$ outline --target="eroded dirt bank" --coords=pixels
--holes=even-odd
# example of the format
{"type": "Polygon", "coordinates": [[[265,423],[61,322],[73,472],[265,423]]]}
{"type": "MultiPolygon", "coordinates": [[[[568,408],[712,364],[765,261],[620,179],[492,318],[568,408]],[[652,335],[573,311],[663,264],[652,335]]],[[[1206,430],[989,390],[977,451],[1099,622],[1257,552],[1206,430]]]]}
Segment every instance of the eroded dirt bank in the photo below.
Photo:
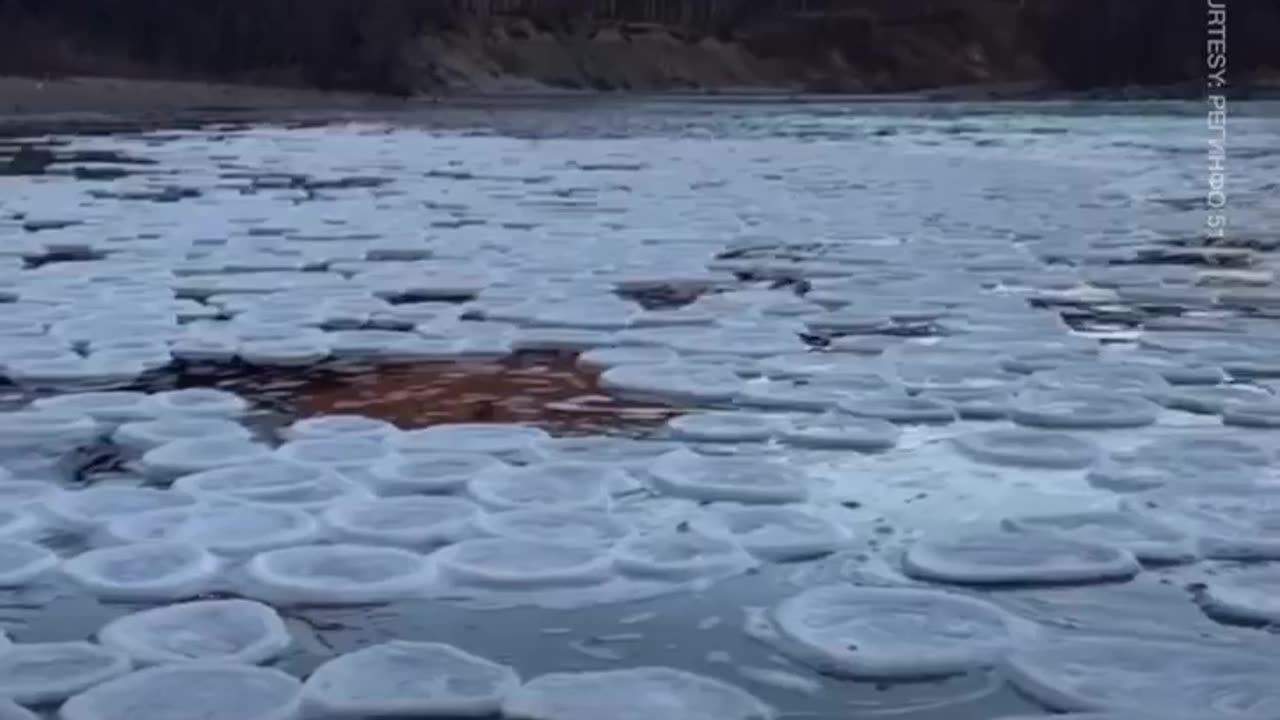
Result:
{"type": "MultiPolygon", "coordinates": [[[[1152,88],[1203,88],[1207,6],[1199,0],[677,0],[254,0],[204,0],[195,3],[149,0],[0,0],[0,74],[33,76],[92,75],[249,83],[394,94],[571,90],[773,90],[843,92],[895,92],[933,88],[978,87],[995,94],[1152,88]]],[[[1280,71],[1280,46],[1270,41],[1280,29],[1280,6],[1266,0],[1229,0],[1232,80],[1241,88],[1280,71]]]]}

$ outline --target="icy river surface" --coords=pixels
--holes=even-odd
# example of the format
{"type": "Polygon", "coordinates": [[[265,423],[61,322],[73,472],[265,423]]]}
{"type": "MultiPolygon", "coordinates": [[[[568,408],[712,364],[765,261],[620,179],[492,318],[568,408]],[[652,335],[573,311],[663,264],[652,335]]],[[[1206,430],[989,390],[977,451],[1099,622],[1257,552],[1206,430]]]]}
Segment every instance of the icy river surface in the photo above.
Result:
{"type": "Polygon", "coordinates": [[[1054,103],[998,105],[648,100],[449,107],[402,116],[219,121],[173,128],[0,135],[0,720],[265,720],[500,717],[540,720],[1021,719],[1065,712],[1099,720],[1280,720],[1280,435],[1280,107],[1233,105],[1223,209],[1208,209],[1210,131],[1201,104],[1054,103]]]}

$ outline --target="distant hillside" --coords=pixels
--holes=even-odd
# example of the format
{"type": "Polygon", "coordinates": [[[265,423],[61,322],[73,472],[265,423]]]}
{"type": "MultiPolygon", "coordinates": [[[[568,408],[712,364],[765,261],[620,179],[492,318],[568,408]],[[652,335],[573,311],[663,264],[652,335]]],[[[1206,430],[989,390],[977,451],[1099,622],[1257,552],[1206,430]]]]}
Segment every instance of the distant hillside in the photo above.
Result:
{"type": "MultiPolygon", "coordinates": [[[[1206,0],[0,0],[0,74],[51,75],[91,74],[248,82],[398,94],[512,90],[548,87],[606,90],[727,89],[759,88],[845,92],[884,92],[970,86],[1079,91],[1202,84],[1206,34],[1206,0]]],[[[1280,3],[1275,0],[1224,0],[1229,4],[1230,77],[1241,85],[1280,74],[1280,3]]]]}

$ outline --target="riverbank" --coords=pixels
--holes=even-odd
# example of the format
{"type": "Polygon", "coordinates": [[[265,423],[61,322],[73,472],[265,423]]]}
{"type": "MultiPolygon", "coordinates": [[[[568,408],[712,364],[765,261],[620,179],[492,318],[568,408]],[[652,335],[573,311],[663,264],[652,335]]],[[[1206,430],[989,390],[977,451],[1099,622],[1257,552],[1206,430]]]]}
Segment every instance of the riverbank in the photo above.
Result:
{"type": "MultiPolygon", "coordinates": [[[[185,82],[167,94],[141,86],[73,81],[55,89],[29,90],[11,82],[0,88],[0,103],[10,112],[77,107],[251,106],[306,105],[321,97],[273,90],[240,90],[223,85],[354,92],[392,96],[521,95],[560,92],[733,92],[881,94],[925,91],[940,99],[1022,99],[1073,94],[1114,97],[1193,96],[1203,91],[1205,18],[1198,4],[1159,0],[972,0],[858,0],[803,3],[718,2],[583,3],[581,13],[550,12],[554,3],[493,1],[487,5],[509,9],[478,15],[465,4],[409,0],[219,1],[180,6],[166,0],[135,0],[125,9],[113,0],[0,1],[0,77],[73,78],[88,75],[185,82]],[[216,83],[207,90],[185,83],[216,83]],[[793,7],[828,9],[798,13],[793,7]]],[[[1280,51],[1269,39],[1280,26],[1280,9],[1247,0],[1232,4],[1231,86],[1249,85],[1260,75],[1280,76],[1280,51]]],[[[368,100],[324,96],[324,105],[366,104],[368,100]]]]}

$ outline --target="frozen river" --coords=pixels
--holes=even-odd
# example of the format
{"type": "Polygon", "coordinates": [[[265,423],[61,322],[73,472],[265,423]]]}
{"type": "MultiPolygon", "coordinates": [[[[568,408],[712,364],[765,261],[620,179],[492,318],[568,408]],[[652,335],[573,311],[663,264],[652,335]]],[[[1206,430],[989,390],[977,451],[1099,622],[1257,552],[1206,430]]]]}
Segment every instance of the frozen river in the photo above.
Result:
{"type": "MultiPolygon", "coordinates": [[[[0,697],[65,720],[185,720],[195,692],[214,720],[491,716],[553,720],[794,718],[984,720],[1061,711],[1115,711],[1109,718],[1278,719],[1276,624],[1280,617],[1280,348],[1280,107],[1242,102],[1231,108],[1224,237],[1205,240],[1211,132],[1201,104],[922,104],[652,100],[440,107],[417,115],[216,123],[173,129],[0,136],[0,653],[0,697]]],[[[29,717],[0,701],[0,720],[29,717]]]]}

